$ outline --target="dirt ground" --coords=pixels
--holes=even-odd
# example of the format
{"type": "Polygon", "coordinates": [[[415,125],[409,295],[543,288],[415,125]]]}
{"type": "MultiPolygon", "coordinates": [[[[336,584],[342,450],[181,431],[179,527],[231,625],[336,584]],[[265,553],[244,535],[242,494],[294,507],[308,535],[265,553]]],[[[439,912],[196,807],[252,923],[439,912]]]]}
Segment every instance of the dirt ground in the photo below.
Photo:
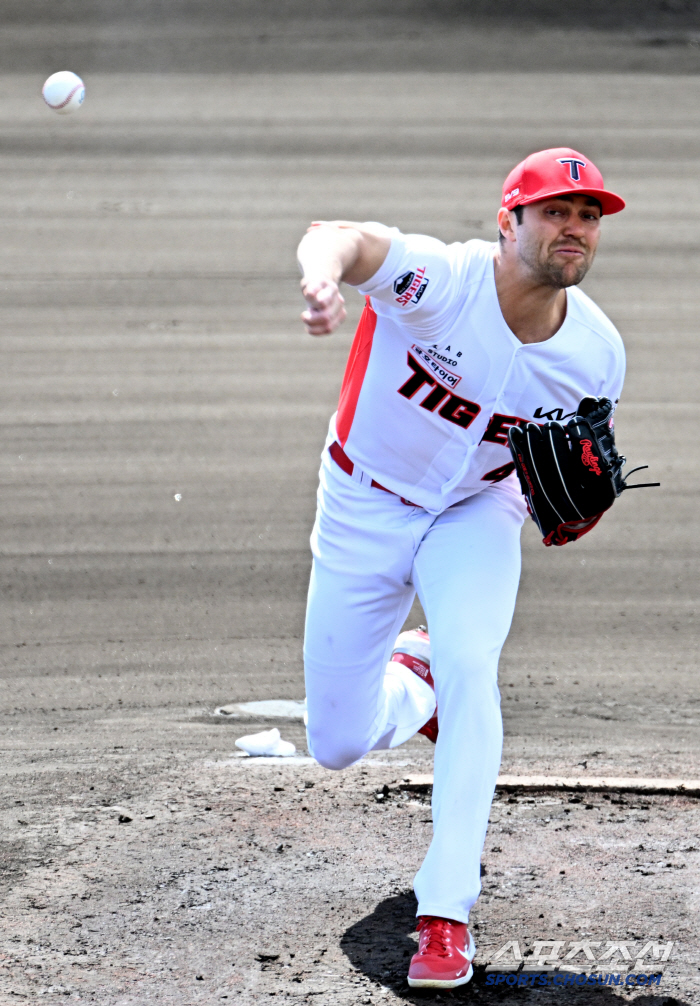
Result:
{"type": "MultiPolygon", "coordinates": [[[[10,1001],[52,993],[97,1003],[208,1003],[227,998],[243,1003],[262,1003],[276,995],[291,1003],[417,1003],[426,998],[406,988],[407,959],[415,950],[415,902],[410,885],[431,833],[429,795],[400,789],[405,774],[429,765],[428,742],[411,744],[391,757],[371,758],[342,774],[327,773],[307,757],[290,761],[237,758],[225,749],[235,734],[228,724],[220,729],[219,751],[201,758],[202,734],[217,732],[200,719],[175,721],[148,743],[46,750],[29,759],[15,793],[22,796],[4,816],[15,856],[3,908],[3,988],[10,1001]],[[179,726],[190,743],[172,743],[179,726]]],[[[466,989],[437,998],[500,1003],[506,995],[546,1002],[564,994],[585,1005],[611,1000],[614,990],[489,989],[487,966],[508,940],[517,940],[524,955],[540,940],[564,940],[562,956],[580,940],[592,940],[598,956],[609,941],[624,941],[633,957],[649,941],[675,944],[669,964],[649,961],[642,973],[663,971],[660,987],[630,997],[649,1004],[698,1002],[697,913],[700,807],[697,801],[670,797],[531,795],[496,797],[483,861],[484,889],[471,921],[478,948],[476,978],[466,989]]],[[[608,969],[624,975],[630,965],[616,954],[608,969]]],[[[284,732],[303,744],[300,730],[284,732]]]]}
{"type": "MultiPolygon", "coordinates": [[[[53,118],[36,97],[40,78],[5,75],[0,106],[0,306],[2,463],[2,864],[0,1003],[58,994],[110,1006],[132,1003],[269,1002],[272,994],[298,1003],[418,1002],[403,984],[415,906],[409,887],[431,835],[428,795],[400,788],[406,775],[431,771],[431,747],[421,738],[336,776],[307,761],[301,724],[225,720],[212,714],[221,703],[303,696],[300,647],[318,458],[353,330],[321,342],[301,333],[293,248],[308,221],[319,216],[376,219],[450,240],[492,236],[501,180],[512,164],[537,146],[570,144],[598,160],[609,185],[628,199],[628,211],[606,222],[601,253],[585,287],[622,330],[629,352],[628,378],[616,428],[623,452],[663,482],[662,488],[624,497],[589,538],[552,554],[525,528],[523,587],[501,666],[507,772],[699,777],[700,697],[697,681],[697,245],[700,78],[687,76],[545,74],[111,75],[88,79],[88,102],[74,119],[53,118]],[[274,724],[298,746],[300,760],[262,762],[234,757],[236,736],[274,724]]],[[[477,979],[454,999],[602,1002],[620,995],[652,1005],[700,1003],[697,943],[700,805],[685,797],[498,796],[484,855],[484,891],[475,911],[477,979]],[[629,943],[630,963],[649,940],[674,944],[659,988],[490,989],[486,967],[509,940],[530,951],[538,940],[629,943]]]]}

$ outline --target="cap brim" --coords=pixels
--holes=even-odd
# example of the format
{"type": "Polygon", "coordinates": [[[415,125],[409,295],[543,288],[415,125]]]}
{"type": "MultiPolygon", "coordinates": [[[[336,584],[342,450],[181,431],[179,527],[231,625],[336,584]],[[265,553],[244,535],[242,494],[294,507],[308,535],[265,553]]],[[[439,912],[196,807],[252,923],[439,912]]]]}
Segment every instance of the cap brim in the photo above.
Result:
{"type": "Polygon", "coordinates": [[[607,190],[590,188],[582,189],[565,188],[543,193],[539,193],[526,199],[517,200],[507,209],[512,209],[517,205],[527,205],[562,196],[588,195],[599,201],[604,215],[609,215],[619,212],[625,208],[625,201],[618,195],[607,190]]]}

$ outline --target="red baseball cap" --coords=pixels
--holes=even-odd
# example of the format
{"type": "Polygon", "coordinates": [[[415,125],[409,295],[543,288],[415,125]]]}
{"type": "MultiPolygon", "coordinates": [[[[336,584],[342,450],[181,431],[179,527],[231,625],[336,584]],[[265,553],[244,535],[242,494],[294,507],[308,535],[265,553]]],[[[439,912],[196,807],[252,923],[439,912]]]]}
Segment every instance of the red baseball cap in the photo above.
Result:
{"type": "Polygon", "coordinates": [[[564,147],[548,149],[531,154],[511,171],[504,182],[502,206],[510,210],[519,205],[525,205],[545,199],[563,195],[578,194],[590,195],[601,203],[603,214],[614,214],[625,208],[625,202],[620,196],[605,189],[602,175],[592,162],[573,149],[564,147]]]}

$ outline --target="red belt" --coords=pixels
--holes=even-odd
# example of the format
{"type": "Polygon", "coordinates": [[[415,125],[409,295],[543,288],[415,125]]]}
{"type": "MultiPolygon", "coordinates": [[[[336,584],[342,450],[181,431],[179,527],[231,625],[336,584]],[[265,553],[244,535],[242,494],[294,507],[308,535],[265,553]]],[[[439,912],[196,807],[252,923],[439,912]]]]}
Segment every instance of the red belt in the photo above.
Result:
{"type": "MultiPolygon", "coordinates": [[[[338,442],[333,442],[329,448],[329,452],[332,458],[345,473],[352,476],[355,467],[338,442]]],[[[371,479],[371,486],[393,495],[399,495],[385,487],[375,480],[371,479]]],[[[417,505],[401,497],[399,497],[404,504],[408,506],[415,506],[417,505]]]]}

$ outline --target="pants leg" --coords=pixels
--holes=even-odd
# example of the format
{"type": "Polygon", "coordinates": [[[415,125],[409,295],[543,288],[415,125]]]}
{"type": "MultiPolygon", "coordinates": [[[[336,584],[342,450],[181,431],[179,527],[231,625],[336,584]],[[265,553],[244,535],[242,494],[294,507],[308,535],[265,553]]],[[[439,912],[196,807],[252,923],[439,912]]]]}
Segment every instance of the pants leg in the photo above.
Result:
{"type": "Polygon", "coordinates": [[[417,551],[413,577],[428,620],[431,642],[431,669],[435,682],[440,730],[435,753],[433,801],[434,836],[429,851],[414,881],[420,914],[441,916],[465,922],[480,891],[480,859],[502,751],[502,726],[497,675],[498,660],[512,620],[520,572],[520,531],[525,513],[520,495],[507,487],[493,486],[442,513],[433,523],[417,551]]]}
{"type": "Polygon", "coordinates": [[[307,732],[310,753],[324,766],[337,769],[352,764],[373,748],[393,747],[408,739],[432,714],[436,702],[432,690],[411,671],[399,665],[387,666],[393,643],[404,622],[416,592],[410,576],[416,548],[434,518],[421,509],[405,506],[398,497],[356,482],[325,457],[321,472],[317,517],[312,536],[313,567],[309,591],[304,648],[308,722],[307,732]]]}

